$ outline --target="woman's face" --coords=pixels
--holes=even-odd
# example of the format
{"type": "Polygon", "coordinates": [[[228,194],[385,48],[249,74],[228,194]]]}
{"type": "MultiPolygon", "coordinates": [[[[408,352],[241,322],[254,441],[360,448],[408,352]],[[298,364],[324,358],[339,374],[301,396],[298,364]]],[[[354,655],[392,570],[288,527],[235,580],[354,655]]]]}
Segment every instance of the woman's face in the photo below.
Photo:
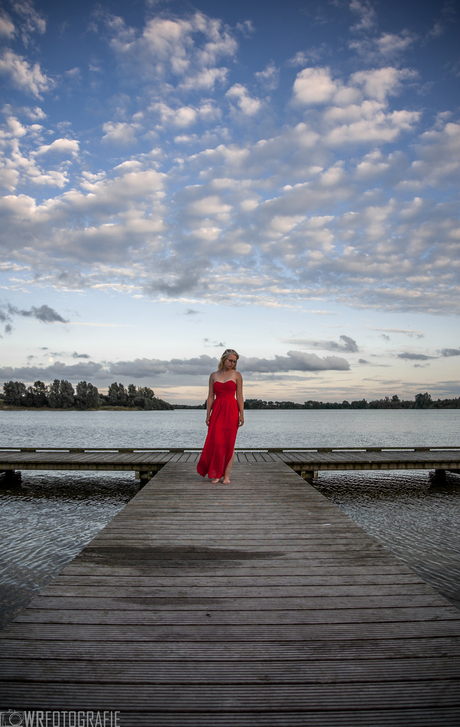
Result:
{"type": "Polygon", "coordinates": [[[237,361],[236,355],[232,354],[231,354],[225,359],[224,364],[224,369],[227,370],[235,369],[237,361]]]}

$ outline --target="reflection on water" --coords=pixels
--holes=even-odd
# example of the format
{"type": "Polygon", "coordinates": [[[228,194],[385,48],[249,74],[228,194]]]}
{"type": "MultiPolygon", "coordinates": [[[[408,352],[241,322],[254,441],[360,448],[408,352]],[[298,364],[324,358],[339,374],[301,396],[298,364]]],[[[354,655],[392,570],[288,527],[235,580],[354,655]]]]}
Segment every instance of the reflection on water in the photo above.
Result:
{"type": "Polygon", "coordinates": [[[322,473],[314,486],[386,547],[400,558],[433,587],[460,609],[460,476],[448,474],[444,483],[438,482],[426,472],[375,472],[358,474],[322,473]]]}
{"type": "Polygon", "coordinates": [[[30,473],[24,472],[22,486],[0,488],[0,629],[5,625],[71,560],[75,557],[88,542],[103,528],[137,491],[134,475],[82,473],[30,473]]]}

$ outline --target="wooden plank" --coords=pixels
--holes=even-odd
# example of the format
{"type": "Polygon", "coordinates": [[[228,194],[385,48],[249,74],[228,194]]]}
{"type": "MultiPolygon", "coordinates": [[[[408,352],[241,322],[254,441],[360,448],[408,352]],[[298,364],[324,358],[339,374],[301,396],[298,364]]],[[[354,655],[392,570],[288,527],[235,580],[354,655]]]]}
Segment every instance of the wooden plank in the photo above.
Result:
{"type": "Polygon", "coordinates": [[[437,707],[441,715],[443,707],[458,707],[458,681],[451,679],[426,681],[361,683],[309,684],[276,684],[220,685],[204,684],[183,685],[178,690],[176,685],[136,684],[105,684],[103,689],[101,684],[87,683],[84,690],[77,684],[61,682],[59,693],[49,692],[47,685],[37,682],[21,686],[16,682],[10,682],[9,686],[15,689],[19,701],[29,707],[46,702],[48,709],[60,709],[63,699],[77,710],[86,709],[88,704],[96,706],[99,710],[118,709],[128,704],[140,711],[151,710],[153,704],[156,710],[175,714],[179,725],[179,714],[185,712],[221,712],[223,699],[237,712],[243,708],[250,711],[271,713],[287,703],[292,710],[302,710],[307,713],[314,709],[331,711],[331,700],[335,709],[360,710],[365,703],[367,709],[390,710],[396,701],[400,709],[417,705],[418,708],[437,707]]]}
{"type": "MultiPolygon", "coordinates": [[[[254,613],[250,610],[245,610],[243,605],[237,610],[213,610],[212,617],[206,609],[181,610],[178,605],[172,606],[165,610],[151,609],[124,610],[121,603],[112,603],[110,608],[104,607],[88,609],[88,604],[80,599],[76,604],[69,601],[68,609],[55,598],[55,608],[47,607],[40,608],[39,604],[34,608],[26,609],[15,619],[16,623],[38,623],[107,624],[153,624],[185,625],[208,624],[210,617],[213,624],[254,624],[254,613]],[[83,608],[78,608],[80,602],[83,608]]],[[[425,621],[454,620],[458,619],[458,610],[453,606],[419,607],[421,606],[393,608],[386,607],[335,609],[275,609],[269,600],[265,609],[257,610],[257,624],[296,624],[367,623],[408,622],[422,617],[425,621]]],[[[106,605],[107,599],[100,599],[106,605]]]]}
{"type": "Polygon", "coordinates": [[[181,683],[185,678],[188,684],[198,684],[204,680],[212,684],[251,684],[255,678],[264,683],[334,683],[338,678],[356,682],[390,681],[403,678],[413,681],[426,681],[428,674],[430,679],[460,678],[460,657],[455,657],[445,662],[428,658],[398,659],[390,671],[387,664],[372,659],[327,661],[313,660],[308,663],[279,661],[269,662],[240,662],[236,671],[235,664],[224,660],[197,665],[194,661],[176,663],[169,661],[157,662],[145,661],[140,663],[124,660],[120,662],[107,661],[98,663],[88,659],[72,661],[32,659],[27,663],[19,659],[13,659],[5,663],[9,678],[24,679],[39,682],[47,682],[47,669],[53,669],[56,675],[56,681],[82,683],[95,680],[99,683],[145,683],[168,684],[181,683]]]}

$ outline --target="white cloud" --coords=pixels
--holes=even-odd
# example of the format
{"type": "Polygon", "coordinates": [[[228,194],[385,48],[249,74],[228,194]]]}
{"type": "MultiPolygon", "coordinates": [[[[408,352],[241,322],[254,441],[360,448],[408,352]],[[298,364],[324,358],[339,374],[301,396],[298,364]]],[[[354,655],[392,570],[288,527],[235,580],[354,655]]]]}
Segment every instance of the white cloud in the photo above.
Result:
{"type": "Polygon", "coordinates": [[[365,181],[375,179],[386,173],[390,168],[389,162],[385,160],[380,150],[375,150],[366,155],[356,166],[356,177],[360,180],[365,181]]]}
{"type": "Polygon", "coordinates": [[[419,159],[413,162],[411,169],[414,178],[418,179],[424,183],[435,186],[452,183],[460,184],[460,124],[449,122],[440,130],[431,130],[423,133],[418,147],[419,159]]]}
{"type": "Polygon", "coordinates": [[[105,122],[102,128],[105,133],[102,139],[104,142],[108,142],[116,144],[131,144],[136,142],[136,134],[140,128],[140,124],[131,124],[123,122],[105,122]]]}
{"type": "Polygon", "coordinates": [[[13,23],[8,16],[5,14],[0,16],[0,37],[11,39],[15,36],[15,27],[13,23]]]}
{"type": "Polygon", "coordinates": [[[27,60],[23,57],[18,55],[11,50],[6,49],[0,59],[0,73],[8,77],[13,86],[40,99],[41,94],[49,90],[54,86],[54,82],[42,72],[38,63],[31,67],[27,60]]]}
{"type": "Polygon", "coordinates": [[[272,61],[267,65],[263,71],[257,72],[255,74],[256,79],[262,84],[262,86],[268,90],[273,90],[277,88],[279,84],[279,70],[272,61]]]}
{"type": "Polygon", "coordinates": [[[408,47],[414,43],[415,37],[408,33],[405,33],[400,35],[388,33],[384,33],[380,38],[376,40],[376,46],[381,54],[386,57],[392,57],[405,51],[408,47]]]}
{"type": "Polygon", "coordinates": [[[79,144],[78,140],[63,138],[54,140],[50,145],[42,145],[34,152],[36,156],[51,155],[68,156],[77,157],[79,150],[79,144]]]}
{"type": "Polygon", "coordinates": [[[379,37],[367,37],[353,40],[348,43],[349,48],[356,51],[363,60],[370,65],[379,65],[387,63],[391,60],[394,62],[399,60],[399,57],[416,42],[417,38],[414,34],[404,30],[401,34],[388,33],[384,33],[379,37]]]}
{"type": "Polygon", "coordinates": [[[327,137],[327,143],[333,147],[351,143],[357,144],[366,143],[385,143],[397,140],[402,131],[411,131],[420,119],[420,112],[396,111],[386,114],[381,107],[364,102],[357,114],[361,113],[361,117],[354,122],[337,126],[330,131],[327,137]]]}
{"type": "Polygon", "coordinates": [[[155,17],[147,22],[141,34],[137,36],[133,29],[127,27],[123,20],[117,16],[101,15],[112,36],[111,44],[117,55],[121,67],[128,71],[133,66],[141,78],[150,79],[154,77],[177,84],[179,88],[188,89],[198,88],[212,90],[216,83],[224,82],[228,73],[228,68],[218,66],[220,59],[225,57],[232,58],[237,51],[237,44],[230,31],[220,20],[211,18],[199,11],[187,18],[178,19],[159,17],[155,17]]]}
{"type": "Polygon", "coordinates": [[[350,80],[353,85],[362,86],[364,91],[368,97],[375,99],[382,103],[385,103],[388,95],[396,95],[400,90],[402,81],[408,79],[417,77],[417,72],[409,69],[397,69],[393,67],[380,68],[382,69],[366,71],[362,71],[352,74],[350,80]]]}
{"type": "Polygon", "coordinates": [[[223,216],[227,217],[228,213],[232,210],[232,206],[224,203],[216,194],[211,196],[208,196],[190,204],[188,209],[190,214],[200,216],[223,216]]]}
{"type": "Polygon", "coordinates": [[[190,105],[173,108],[162,102],[157,102],[151,105],[149,110],[159,115],[161,124],[166,125],[172,125],[178,128],[185,128],[195,123],[200,120],[206,123],[212,123],[220,118],[221,113],[219,108],[214,104],[212,100],[203,100],[200,106],[196,107],[190,105]]]}
{"type": "Polygon", "coordinates": [[[202,90],[212,91],[217,83],[223,85],[226,81],[229,74],[228,68],[223,67],[218,68],[207,68],[198,71],[193,75],[187,76],[179,85],[180,89],[189,90],[204,89],[202,90]]]}
{"type": "Polygon", "coordinates": [[[241,112],[246,116],[253,116],[260,110],[262,105],[260,100],[250,96],[247,88],[243,85],[238,83],[233,85],[227,92],[226,96],[231,99],[235,99],[241,112]]]}
{"type": "Polygon", "coordinates": [[[15,0],[12,4],[15,13],[22,18],[21,27],[21,33],[24,44],[27,45],[31,34],[37,32],[43,35],[46,31],[46,21],[35,9],[32,2],[28,0],[15,0]]]}
{"type": "Polygon", "coordinates": [[[310,67],[302,70],[297,75],[293,88],[295,100],[302,104],[311,105],[318,105],[325,104],[330,101],[338,89],[337,84],[331,79],[329,68],[316,68],[310,67]]]}
{"type": "Polygon", "coordinates": [[[358,15],[359,21],[350,29],[353,31],[368,31],[376,24],[376,14],[372,3],[367,0],[351,0],[349,5],[350,11],[358,15]]]}

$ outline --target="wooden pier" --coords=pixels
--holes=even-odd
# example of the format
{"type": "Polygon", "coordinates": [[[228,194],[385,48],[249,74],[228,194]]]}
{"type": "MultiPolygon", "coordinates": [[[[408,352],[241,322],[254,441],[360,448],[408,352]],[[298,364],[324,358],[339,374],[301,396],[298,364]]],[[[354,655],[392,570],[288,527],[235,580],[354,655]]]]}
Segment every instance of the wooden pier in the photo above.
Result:
{"type": "Polygon", "coordinates": [[[196,453],[170,452],[162,469],[0,635],[0,707],[4,710],[120,710],[120,727],[457,727],[460,723],[460,612],[299,476],[278,456],[267,453],[239,454],[230,485],[213,485],[195,474],[196,453]]]}
{"type": "MultiPolygon", "coordinates": [[[[236,449],[236,463],[284,463],[310,481],[317,478],[320,471],[408,470],[413,469],[434,470],[439,473],[450,471],[460,473],[460,447],[388,447],[344,448],[271,448],[236,449]]],[[[197,461],[200,450],[192,448],[43,448],[5,448],[0,448],[0,472],[6,475],[24,470],[135,471],[143,485],[168,463],[189,463],[197,461]]]]}

